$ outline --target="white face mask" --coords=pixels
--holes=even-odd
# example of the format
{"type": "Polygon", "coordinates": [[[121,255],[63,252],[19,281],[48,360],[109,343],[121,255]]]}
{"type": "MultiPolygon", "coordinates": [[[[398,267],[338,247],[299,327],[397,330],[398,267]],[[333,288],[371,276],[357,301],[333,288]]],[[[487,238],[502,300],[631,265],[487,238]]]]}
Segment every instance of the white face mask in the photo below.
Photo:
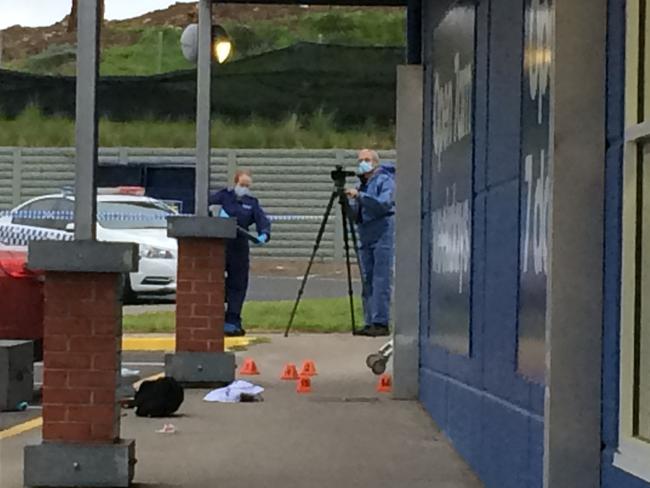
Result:
{"type": "Polygon", "coordinates": [[[366,174],[372,171],[373,170],[373,166],[371,162],[367,160],[362,160],[361,162],[360,160],[357,170],[357,174],[360,175],[366,174]]]}
{"type": "Polygon", "coordinates": [[[235,194],[239,197],[247,196],[251,194],[250,188],[238,185],[237,184],[234,188],[234,190],[235,194]]]}

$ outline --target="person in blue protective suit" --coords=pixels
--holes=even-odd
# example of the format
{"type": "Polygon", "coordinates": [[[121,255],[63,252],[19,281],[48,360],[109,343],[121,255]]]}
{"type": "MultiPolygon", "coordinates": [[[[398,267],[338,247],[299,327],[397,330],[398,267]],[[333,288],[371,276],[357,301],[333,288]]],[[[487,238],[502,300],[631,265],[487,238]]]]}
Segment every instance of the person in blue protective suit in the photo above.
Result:
{"type": "MultiPolygon", "coordinates": [[[[249,171],[238,171],[235,176],[234,187],[220,190],[211,194],[209,198],[209,205],[221,205],[220,217],[236,217],[238,226],[248,231],[249,227],[254,223],[256,227],[258,244],[262,245],[267,243],[270,239],[271,233],[271,225],[257,198],[253,197],[251,193],[252,177],[249,171]]],[[[249,238],[240,232],[236,238],[227,241],[226,250],[226,268],[225,295],[227,305],[224,330],[225,336],[242,336],[246,334],[242,324],[241,313],[248,287],[250,260],[249,238]]]]}
{"type": "Polygon", "coordinates": [[[365,327],[357,334],[368,336],[385,336],[389,334],[389,327],[394,253],[395,167],[390,164],[379,164],[379,157],[375,151],[364,149],[359,152],[357,173],[361,182],[357,188],[345,190],[356,219],[359,239],[359,255],[363,284],[363,304],[365,327]]]}

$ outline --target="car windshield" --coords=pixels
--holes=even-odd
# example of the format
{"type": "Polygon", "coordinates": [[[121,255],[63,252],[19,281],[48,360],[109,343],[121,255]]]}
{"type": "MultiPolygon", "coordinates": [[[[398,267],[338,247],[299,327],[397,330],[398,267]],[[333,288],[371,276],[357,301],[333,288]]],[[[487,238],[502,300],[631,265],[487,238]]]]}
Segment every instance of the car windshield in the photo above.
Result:
{"type": "Polygon", "coordinates": [[[172,209],[161,202],[142,201],[108,202],[98,202],[98,223],[105,228],[114,229],[161,229],[167,226],[166,218],[175,213],[172,209]]]}

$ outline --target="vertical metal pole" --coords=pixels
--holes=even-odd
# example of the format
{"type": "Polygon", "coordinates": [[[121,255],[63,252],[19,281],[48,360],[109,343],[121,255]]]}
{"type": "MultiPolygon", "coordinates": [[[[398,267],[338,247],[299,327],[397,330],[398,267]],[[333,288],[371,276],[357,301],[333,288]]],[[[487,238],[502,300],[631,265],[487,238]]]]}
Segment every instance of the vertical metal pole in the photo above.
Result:
{"type": "Polygon", "coordinates": [[[199,24],[198,45],[197,92],[196,149],[195,192],[195,215],[200,216],[208,216],[208,197],[210,177],[210,161],[211,143],[210,139],[211,123],[211,59],[212,15],[212,0],[200,0],[198,10],[199,24]]]}
{"type": "Polygon", "coordinates": [[[96,224],[96,183],[95,178],[98,161],[97,147],[98,127],[96,104],[96,85],[99,71],[100,29],[101,30],[99,0],[79,1],[77,23],[77,68],[76,91],[76,124],[75,209],[75,240],[94,240],[96,224]]]}
{"type": "Polygon", "coordinates": [[[15,148],[13,156],[13,164],[12,187],[12,200],[13,206],[17,206],[21,203],[22,189],[22,148],[15,148]]]}
{"type": "Polygon", "coordinates": [[[407,47],[406,64],[421,64],[421,50],[422,38],[421,34],[422,26],[422,4],[421,0],[408,0],[407,7],[407,47]]]}
{"type": "Polygon", "coordinates": [[[2,67],[3,51],[3,37],[4,31],[2,30],[0,30],[0,68],[2,67]]]}

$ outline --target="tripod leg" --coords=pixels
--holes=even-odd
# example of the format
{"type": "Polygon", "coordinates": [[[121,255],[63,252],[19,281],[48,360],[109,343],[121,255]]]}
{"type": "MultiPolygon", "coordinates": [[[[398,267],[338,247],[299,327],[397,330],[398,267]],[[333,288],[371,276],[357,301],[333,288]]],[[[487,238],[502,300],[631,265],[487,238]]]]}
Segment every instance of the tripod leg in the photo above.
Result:
{"type": "Polygon", "coordinates": [[[288,337],[289,330],[291,329],[299,304],[305,288],[308,277],[323,236],[329,216],[337,196],[337,192],[333,191],[325,211],[323,217],[316,239],[315,243],[307,268],[303,277],[301,285],[299,289],[298,294],[291,313],[289,322],[285,330],[284,337],[288,337]]]}
{"type": "Polygon", "coordinates": [[[345,250],[348,287],[348,292],[350,307],[352,335],[356,335],[356,328],[352,280],[351,271],[350,253],[348,233],[348,217],[346,205],[347,201],[341,199],[341,225],[343,225],[343,234],[345,250]]]}
{"type": "Polygon", "coordinates": [[[354,221],[350,214],[349,209],[349,203],[345,200],[344,205],[346,213],[346,217],[352,239],[354,253],[357,260],[357,264],[359,271],[361,280],[362,298],[365,294],[364,292],[365,286],[364,278],[361,260],[359,256],[359,250],[357,236],[354,221]]]}

